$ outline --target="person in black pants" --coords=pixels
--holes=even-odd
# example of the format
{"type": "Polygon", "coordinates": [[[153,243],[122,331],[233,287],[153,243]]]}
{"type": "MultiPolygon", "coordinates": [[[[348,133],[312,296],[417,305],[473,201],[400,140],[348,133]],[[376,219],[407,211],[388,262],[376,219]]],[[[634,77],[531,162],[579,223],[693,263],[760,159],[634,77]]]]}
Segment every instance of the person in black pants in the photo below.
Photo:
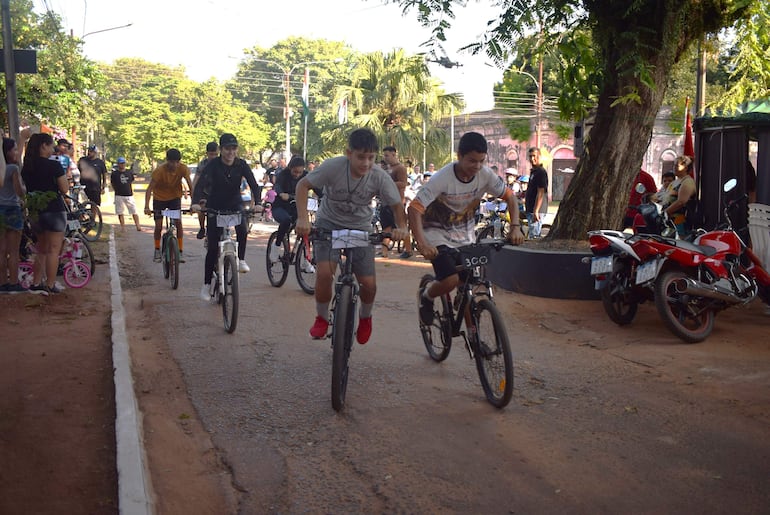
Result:
{"type": "Polygon", "coordinates": [[[272,206],[272,215],[275,221],[279,223],[277,233],[275,249],[267,249],[272,253],[280,252],[279,247],[284,238],[291,226],[297,220],[297,209],[294,200],[297,183],[308,173],[305,169],[305,161],[300,156],[294,156],[290,161],[288,166],[277,175],[274,186],[276,193],[276,198],[272,206]]]}

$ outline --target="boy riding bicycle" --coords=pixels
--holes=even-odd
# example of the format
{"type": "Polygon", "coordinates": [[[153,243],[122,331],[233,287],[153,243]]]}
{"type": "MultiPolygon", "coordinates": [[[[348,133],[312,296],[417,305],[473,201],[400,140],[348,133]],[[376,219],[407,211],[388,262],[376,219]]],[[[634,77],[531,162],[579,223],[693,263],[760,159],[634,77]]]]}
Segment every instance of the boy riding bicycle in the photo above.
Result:
{"type": "MultiPolygon", "coordinates": [[[[421,292],[420,316],[424,324],[431,325],[433,316],[433,299],[449,293],[456,288],[459,282],[455,258],[448,250],[474,242],[475,213],[483,196],[488,194],[504,199],[511,221],[517,221],[519,214],[518,200],[511,190],[507,188],[500,177],[484,164],[487,156],[487,142],[480,133],[470,132],[462,136],[458,144],[457,161],[450,163],[431,176],[430,180],[420,189],[408,210],[410,228],[423,256],[432,262],[436,280],[426,285],[421,292]]],[[[507,239],[516,246],[525,240],[518,223],[512,223],[507,239]]]]}
{"type": "MultiPolygon", "coordinates": [[[[388,174],[374,163],[379,146],[375,135],[367,129],[358,129],[350,133],[346,155],[325,160],[322,164],[298,183],[296,189],[296,202],[298,217],[295,232],[301,236],[309,234],[311,228],[307,208],[308,190],[324,188],[324,199],[316,213],[316,227],[323,230],[352,229],[366,231],[371,230],[371,200],[379,195],[384,204],[392,207],[396,220],[396,226],[392,234],[394,240],[403,239],[406,234],[406,218],[398,189],[388,174]]],[[[317,266],[315,294],[317,316],[310,332],[311,337],[318,339],[326,337],[329,324],[329,305],[332,298],[333,279],[340,250],[331,248],[331,242],[318,240],[314,244],[317,266]]],[[[376,282],[373,246],[352,249],[353,271],[360,285],[361,304],[356,338],[359,344],[364,344],[369,340],[372,329],[372,310],[376,292],[376,282]]]]}

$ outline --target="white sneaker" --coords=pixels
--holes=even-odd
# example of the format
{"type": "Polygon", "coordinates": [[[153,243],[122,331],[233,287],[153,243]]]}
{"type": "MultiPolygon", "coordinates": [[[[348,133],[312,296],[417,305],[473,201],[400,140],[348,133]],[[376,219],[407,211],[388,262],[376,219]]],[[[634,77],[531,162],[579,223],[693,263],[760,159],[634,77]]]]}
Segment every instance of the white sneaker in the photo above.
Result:
{"type": "Polygon", "coordinates": [[[269,245],[269,249],[268,249],[270,261],[274,262],[278,261],[282,253],[283,248],[279,246],[273,245],[269,245]]]}
{"type": "Polygon", "coordinates": [[[203,284],[200,294],[200,299],[208,303],[211,299],[210,290],[212,285],[208,284],[203,284]]]}
{"type": "Polygon", "coordinates": [[[243,260],[239,260],[239,272],[242,273],[247,273],[251,270],[247,263],[243,260]]]}
{"type": "Polygon", "coordinates": [[[301,270],[306,273],[315,273],[316,269],[314,265],[311,263],[305,260],[303,260],[301,264],[301,270]]]}

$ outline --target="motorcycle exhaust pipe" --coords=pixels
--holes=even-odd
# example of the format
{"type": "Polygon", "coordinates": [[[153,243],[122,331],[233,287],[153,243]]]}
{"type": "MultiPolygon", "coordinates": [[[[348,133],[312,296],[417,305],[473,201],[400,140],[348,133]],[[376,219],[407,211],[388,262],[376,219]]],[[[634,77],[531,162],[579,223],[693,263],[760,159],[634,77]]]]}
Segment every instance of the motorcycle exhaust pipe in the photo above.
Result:
{"type": "Polygon", "coordinates": [[[730,304],[738,304],[745,301],[731,292],[717,286],[708,285],[690,278],[682,278],[675,281],[674,285],[677,292],[681,294],[685,294],[703,297],[726,302],[730,304]]]}

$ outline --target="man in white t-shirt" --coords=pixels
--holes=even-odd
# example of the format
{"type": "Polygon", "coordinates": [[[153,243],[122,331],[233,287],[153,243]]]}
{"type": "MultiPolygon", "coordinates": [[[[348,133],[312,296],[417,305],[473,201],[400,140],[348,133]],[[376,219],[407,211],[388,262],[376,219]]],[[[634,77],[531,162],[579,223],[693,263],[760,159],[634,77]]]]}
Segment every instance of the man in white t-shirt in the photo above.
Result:
{"type": "MultiPolygon", "coordinates": [[[[475,213],[482,198],[487,194],[501,198],[506,202],[511,221],[517,221],[519,210],[517,198],[505,185],[502,179],[484,164],[487,157],[487,142],[480,133],[470,132],[462,135],[458,146],[457,161],[451,163],[432,175],[429,181],[420,189],[408,210],[409,225],[424,257],[432,262],[436,279],[425,286],[421,293],[420,315],[423,323],[429,325],[433,318],[433,299],[453,291],[459,283],[455,256],[450,249],[470,244],[474,241],[475,213]]],[[[507,239],[516,246],[525,240],[518,223],[512,223],[507,239]]]]}

